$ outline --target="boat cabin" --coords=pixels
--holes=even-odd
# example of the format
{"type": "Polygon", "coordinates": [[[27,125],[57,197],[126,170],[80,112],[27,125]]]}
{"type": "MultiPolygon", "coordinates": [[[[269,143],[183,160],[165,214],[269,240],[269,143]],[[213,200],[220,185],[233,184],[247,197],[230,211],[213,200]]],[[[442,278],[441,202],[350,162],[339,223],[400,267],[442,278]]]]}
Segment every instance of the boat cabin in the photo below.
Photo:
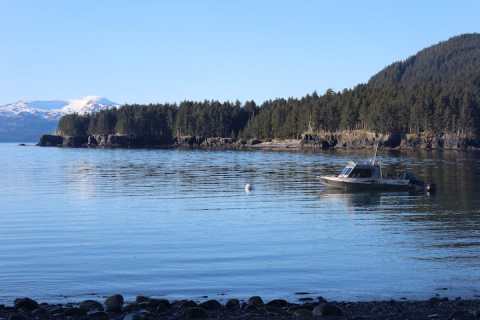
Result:
{"type": "Polygon", "coordinates": [[[376,162],[356,163],[351,161],[341,172],[337,177],[348,178],[371,178],[378,179],[382,177],[381,169],[379,164],[380,163],[376,162]]]}

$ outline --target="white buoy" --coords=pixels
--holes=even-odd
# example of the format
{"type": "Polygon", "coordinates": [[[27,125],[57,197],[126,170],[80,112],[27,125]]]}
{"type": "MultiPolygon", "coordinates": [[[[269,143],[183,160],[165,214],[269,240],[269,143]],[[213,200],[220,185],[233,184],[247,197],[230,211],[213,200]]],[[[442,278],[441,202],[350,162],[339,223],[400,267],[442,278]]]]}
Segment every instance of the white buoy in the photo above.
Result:
{"type": "Polygon", "coordinates": [[[247,193],[251,191],[253,190],[251,189],[253,189],[251,185],[247,183],[245,186],[245,192],[247,192],[247,193]]]}

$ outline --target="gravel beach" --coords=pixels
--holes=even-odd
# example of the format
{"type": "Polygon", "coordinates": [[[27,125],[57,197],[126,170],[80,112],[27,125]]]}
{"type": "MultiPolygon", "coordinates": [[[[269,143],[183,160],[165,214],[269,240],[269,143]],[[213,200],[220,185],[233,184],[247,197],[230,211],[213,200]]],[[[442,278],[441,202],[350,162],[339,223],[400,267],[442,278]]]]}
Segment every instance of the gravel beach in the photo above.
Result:
{"type": "Polygon", "coordinates": [[[396,301],[344,302],[327,301],[323,298],[309,299],[300,303],[293,303],[280,299],[265,301],[260,297],[255,296],[246,300],[230,299],[223,304],[216,300],[197,301],[189,300],[170,300],[138,296],[135,301],[125,301],[121,295],[114,295],[102,301],[88,300],[77,303],[55,304],[41,303],[29,298],[17,298],[11,306],[0,305],[0,320],[19,320],[36,319],[40,320],[55,319],[88,320],[107,320],[111,319],[128,320],[171,319],[292,319],[300,320],[319,319],[426,319],[434,320],[449,319],[463,320],[480,319],[480,300],[463,300],[459,298],[453,300],[435,297],[428,300],[418,301],[396,301]]]}

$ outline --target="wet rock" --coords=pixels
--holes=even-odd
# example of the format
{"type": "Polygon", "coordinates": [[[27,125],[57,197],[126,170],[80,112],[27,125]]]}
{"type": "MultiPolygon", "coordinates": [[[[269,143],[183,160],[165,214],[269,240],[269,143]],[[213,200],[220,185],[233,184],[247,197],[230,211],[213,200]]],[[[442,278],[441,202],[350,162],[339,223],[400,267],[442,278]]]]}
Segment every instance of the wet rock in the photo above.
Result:
{"type": "Polygon", "coordinates": [[[86,319],[91,320],[109,320],[109,317],[107,313],[103,311],[96,311],[88,313],[86,319]]]}
{"type": "Polygon", "coordinates": [[[81,317],[86,315],[87,313],[87,311],[83,309],[75,307],[71,308],[68,308],[64,309],[63,315],[69,317],[81,317]]]}
{"type": "Polygon", "coordinates": [[[188,308],[185,313],[185,318],[188,319],[204,319],[208,318],[208,314],[206,310],[200,307],[191,307],[193,308],[188,308]]]}
{"type": "Polygon", "coordinates": [[[428,300],[428,303],[432,306],[434,306],[440,304],[442,301],[443,300],[437,297],[432,297],[432,298],[428,300]]]}
{"type": "Polygon", "coordinates": [[[259,296],[251,296],[248,301],[248,305],[261,306],[265,305],[261,297],[259,296]]]}
{"type": "Polygon", "coordinates": [[[204,302],[198,306],[206,310],[213,311],[218,310],[222,308],[222,305],[217,301],[212,299],[204,302]]]}
{"type": "Polygon", "coordinates": [[[475,316],[471,313],[467,311],[456,311],[450,315],[449,320],[475,320],[475,316]]]}
{"type": "Polygon", "coordinates": [[[163,313],[169,310],[171,306],[170,302],[166,299],[153,299],[150,301],[150,305],[154,308],[155,312],[159,313],[163,313]]]}
{"type": "Polygon", "coordinates": [[[344,314],[342,310],[338,307],[330,303],[323,303],[325,304],[320,304],[313,309],[313,315],[317,317],[334,316],[341,316],[344,314]]]}
{"type": "MultiPolygon", "coordinates": [[[[319,304],[308,302],[301,304],[301,308],[312,310],[319,304]]],[[[323,304],[322,302],[321,304],[323,304]]]]}
{"type": "Polygon", "coordinates": [[[18,309],[26,310],[30,312],[39,307],[39,305],[35,300],[28,298],[19,298],[14,300],[14,306],[17,310],[18,309]]]}
{"type": "Polygon", "coordinates": [[[29,319],[25,316],[21,314],[16,314],[16,313],[14,314],[10,314],[8,318],[8,320],[27,320],[29,319]]]}
{"type": "Polygon", "coordinates": [[[95,311],[104,311],[103,305],[100,303],[96,301],[92,300],[86,300],[82,302],[81,302],[79,306],[79,308],[88,312],[95,311]]]}
{"type": "Polygon", "coordinates": [[[189,308],[197,307],[197,303],[193,302],[195,301],[187,300],[182,300],[174,303],[174,307],[176,307],[180,309],[185,310],[189,308]]]}
{"type": "Polygon", "coordinates": [[[143,310],[138,312],[128,313],[123,316],[122,320],[147,320],[151,318],[151,313],[147,311],[143,310]]]}
{"type": "Polygon", "coordinates": [[[124,299],[122,295],[116,294],[118,295],[114,295],[107,298],[105,302],[106,311],[113,312],[120,312],[122,309],[124,303],[124,299]]]}
{"type": "Polygon", "coordinates": [[[131,313],[139,310],[144,309],[143,305],[141,305],[145,303],[137,303],[133,302],[135,303],[130,303],[126,305],[123,306],[122,311],[122,312],[127,313],[131,313]]]}
{"type": "Polygon", "coordinates": [[[61,306],[53,306],[53,307],[49,309],[49,312],[52,316],[57,317],[62,316],[64,311],[64,308],[61,306]]]}
{"type": "Polygon", "coordinates": [[[309,320],[313,319],[313,314],[311,310],[302,308],[294,311],[293,314],[295,320],[309,320]]]}
{"type": "Polygon", "coordinates": [[[167,299],[159,299],[147,298],[143,297],[137,300],[142,302],[134,303],[130,304],[124,307],[123,310],[128,312],[137,310],[141,309],[145,309],[152,312],[162,313],[166,311],[170,308],[171,304],[170,303],[167,299]]]}
{"type": "Polygon", "coordinates": [[[146,302],[150,301],[150,298],[149,297],[141,296],[137,296],[136,299],[136,303],[139,303],[146,302]]]}
{"type": "Polygon", "coordinates": [[[260,311],[259,307],[255,305],[251,304],[247,304],[244,309],[245,312],[250,313],[259,313],[260,311]]]}
{"type": "Polygon", "coordinates": [[[229,299],[225,305],[225,307],[229,310],[238,310],[240,307],[240,301],[237,299],[229,299]]]}
{"type": "Polygon", "coordinates": [[[327,299],[323,298],[325,297],[319,296],[321,297],[317,297],[317,301],[321,303],[327,303],[327,299]]]}
{"type": "Polygon", "coordinates": [[[267,303],[267,306],[277,308],[283,308],[288,306],[288,302],[286,300],[280,299],[276,299],[267,303]]]}
{"type": "Polygon", "coordinates": [[[47,310],[42,307],[36,308],[38,309],[33,310],[31,314],[32,318],[39,320],[44,320],[49,318],[49,314],[47,310]]]}

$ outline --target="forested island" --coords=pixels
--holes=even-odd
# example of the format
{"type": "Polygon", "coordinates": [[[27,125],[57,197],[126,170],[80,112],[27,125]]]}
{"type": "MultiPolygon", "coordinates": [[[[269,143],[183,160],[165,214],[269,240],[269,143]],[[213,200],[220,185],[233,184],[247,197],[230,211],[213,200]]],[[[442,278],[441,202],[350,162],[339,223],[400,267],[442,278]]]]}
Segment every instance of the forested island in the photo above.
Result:
{"type": "Polygon", "coordinates": [[[144,147],[181,145],[200,146],[248,146],[275,139],[295,139],[299,146],[309,146],[325,148],[369,146],[378,143],[391,148],[439,148],[462,149],[480,147],[480,33],[460,35],[425,49],[403,61],[395,62],[372,77],[367,83],[339,92],[329,89],[324,94],[312,93],[300,98],[276,99],[266,101],[259,105],[254,102],[184,101],[178,104],[125,105],[118,109],[106,110],[90,115],[67,115],[60,120],[56,136],[44,135],[39,145],[144,147]]]}

